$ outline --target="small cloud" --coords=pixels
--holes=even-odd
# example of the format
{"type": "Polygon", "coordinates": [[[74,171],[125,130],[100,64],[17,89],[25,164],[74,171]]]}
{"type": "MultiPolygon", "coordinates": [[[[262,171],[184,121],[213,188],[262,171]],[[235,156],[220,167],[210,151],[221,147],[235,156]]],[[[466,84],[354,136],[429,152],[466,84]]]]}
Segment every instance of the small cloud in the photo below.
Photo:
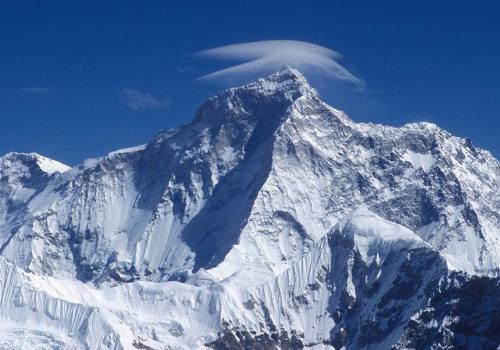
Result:
{"type": "Polygon", "coordinates": [[[208,74],[199,79],[210,80],[237,74],[271,72],[281,69],[285,65],[289,65],[300,70],[307,71],[315,71],[335,79],[348,81],[359,87],[364,86],[364,82],[355,76],[340,64],[337,61],[342,57],[338,52],[322,46],[306,42],[290,40],[269,40],[229,45],[201,51],[196,53],[197,56],[217,59],[238,60],[246,62],[208,74]]]}
{"type": "Polygon", "coordinates": [[[153,109],[162,109],[168,106],[170,100],[164,97],[154,97],[150,94],[139,90],[127,88],[123,88],[120,92],[120,96],[126,106],[135,111],[153,109]]]}
{"type": "Polygon", "coordinates": [[[56,91],[55,89],[43,87],[24,87],[18,89],[18,92],[28,94],[43,94],[52,93],[56,91]]]}

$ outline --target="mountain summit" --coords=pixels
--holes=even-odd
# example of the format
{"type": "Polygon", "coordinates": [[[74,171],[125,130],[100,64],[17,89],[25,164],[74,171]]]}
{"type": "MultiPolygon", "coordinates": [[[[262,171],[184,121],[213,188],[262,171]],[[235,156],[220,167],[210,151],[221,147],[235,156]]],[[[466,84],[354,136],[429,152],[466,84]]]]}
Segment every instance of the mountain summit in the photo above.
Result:
{"type": "Polygon", "coordinates": [[[231,88],[203,103],[190,124],[160,132],[146,145],[120,150],[71,168],[35,154],[10,154],[0,158],[0,284],[2,288],[0,344],[8,348],[21,348],[23,344],[44,344],[39,348],[142,349],[187,348],[246,349],[265,348],[386,349],[427,348],[438,343],[442,348],[469,347],[489,349],[500,344],[495,320],[500,316],[499,294],[500,250],[500,164],[490,153],[429,123],[408,124],[400,128],[354,122],[342,112],[326,105],[297,70],[289,67],[243,87],[231,88]],[[473,300],[475,294],[493,302],[487,306],[473,300]]]}

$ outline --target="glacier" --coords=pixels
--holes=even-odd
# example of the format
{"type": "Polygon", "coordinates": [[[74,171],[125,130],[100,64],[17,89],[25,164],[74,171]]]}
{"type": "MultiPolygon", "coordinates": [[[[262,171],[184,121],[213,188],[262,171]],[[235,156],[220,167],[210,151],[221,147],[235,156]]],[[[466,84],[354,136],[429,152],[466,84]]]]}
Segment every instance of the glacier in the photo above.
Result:
{"type": "Polygon", "coordinates": [[[203,103],[190,123],[160,132],[147,144],[115,151],[72,168],[37,154],[10,153],[0,158],[0,348],[8,349],[302,349],[450,349],[461,348],[496,349],[500,344],[500,163],[489,152],[430,123],[413,123],[398,127],[353,122],[345,113],[326,104],[296,69],[289,67],[244,86],[229,89],[203,103]]]}

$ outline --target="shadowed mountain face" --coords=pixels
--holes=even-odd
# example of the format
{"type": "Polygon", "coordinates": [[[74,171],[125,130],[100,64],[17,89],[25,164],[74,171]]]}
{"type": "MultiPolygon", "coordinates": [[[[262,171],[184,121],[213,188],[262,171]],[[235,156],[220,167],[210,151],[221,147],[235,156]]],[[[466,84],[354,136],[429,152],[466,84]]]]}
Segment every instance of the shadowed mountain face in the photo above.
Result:
{"type": "MultiPolygon", "coordinates": [[[[83,347],[100,348],[161,348],[161,344],[183,347],[248,348],[320,346],[324,348],[349,349],[428,348],[434,341],[444,348],[476,346],[489,349],[496,341],[494,319],[499,307],[472,300],[476,286],[489,286],[483,297],[492,301],[498,290],[497,277],[500,270],[500,163],[489,154],[429,123],[409,124],[399,128],[353,122],[342,112],[326,105],[298,71],[288,68],[245,86],[230,89],[202,104],[190,124],[163,131],[145,145],[117,151],[72,168],[35,154],[8,154],[0,159],[0,258],[5,278],[12,278],[20,288],[7,290],[1,315],[22,327],[34,316],[52,343],[74,341],[83,347]],[[92,314],[100,309],[93,325],[83,322],[82,316],[92,314]],[[100,303],[110,295],[121,304],[100,303]],[[65,306],[54,312],[53,303],[65,306]]],[[[5,333],[5,339],[15,339],[14,333],[5,333]]],[[[26,330],[23,337],[36,337],[26,330]]]]}

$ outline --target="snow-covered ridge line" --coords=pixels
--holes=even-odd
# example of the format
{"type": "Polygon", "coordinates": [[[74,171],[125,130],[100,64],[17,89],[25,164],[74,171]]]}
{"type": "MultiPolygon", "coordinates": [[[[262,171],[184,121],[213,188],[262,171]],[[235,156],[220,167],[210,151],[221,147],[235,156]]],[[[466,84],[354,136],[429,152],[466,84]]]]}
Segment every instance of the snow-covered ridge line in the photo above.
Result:
{"type": "Polygon", "coordinates": [[[146,148],[147,144],[143,144],[141,145],[130,147],[125,148],[110,152],[108,155],[112,155],[119,154],[135,152],[142,151],[146,148]]]}

